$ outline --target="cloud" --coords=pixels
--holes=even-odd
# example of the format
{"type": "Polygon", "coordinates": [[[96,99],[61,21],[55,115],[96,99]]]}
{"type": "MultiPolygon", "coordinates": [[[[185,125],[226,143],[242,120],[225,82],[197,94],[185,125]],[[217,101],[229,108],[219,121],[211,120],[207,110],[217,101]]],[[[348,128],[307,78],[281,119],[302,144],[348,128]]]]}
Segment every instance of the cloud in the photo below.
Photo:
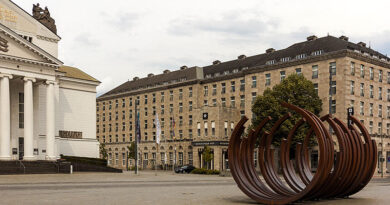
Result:
{"type": "Polygon", "coordinates": [[[219,16],[215,17],[206,18],[197,16],[189,16],[182,18],[182,17],[172,20],[170,24],[171,24],[168,30],[169,33],[177,35],[191,35],[201,33],[213,33],[222,35],[243,36],[241,37],[256,36],[266,32],[270,30],[278,27],[278,21],[275,19],[270,20],[266,20],[261,17],[260,13],[256,13],[253,11],[231,11],[220,14],[219,16]]]}
{"type": "Polygon", "coordinates": [[[108,22],[108,24],[113,26],[117,29],[121,31],[128,31],[134,28],[137,23],[138,19],[139,21],[140,14],[136,13],[128,12],[123,12],[125,13],[121,13],[114,15],[116,16],[110,16],[108,22]]]}
{"type": "Polygon", "coordinates": [[[115,84],[112,77],[110,76],[109,76],[105,77],[105,78],[101,80],[101,84],[97,87],[97,96],[99,96],[107,92],[112,89],[115,85],[115,84]]]}
{"type": "Polygon", "coordinates": [[[99,46],[100,44],[98,40],[94,39],[94,37],[89,33],[82,33],[78,35],[75,38],[73,43],[78,47],[92,47],[94,48],[99,46]]]}

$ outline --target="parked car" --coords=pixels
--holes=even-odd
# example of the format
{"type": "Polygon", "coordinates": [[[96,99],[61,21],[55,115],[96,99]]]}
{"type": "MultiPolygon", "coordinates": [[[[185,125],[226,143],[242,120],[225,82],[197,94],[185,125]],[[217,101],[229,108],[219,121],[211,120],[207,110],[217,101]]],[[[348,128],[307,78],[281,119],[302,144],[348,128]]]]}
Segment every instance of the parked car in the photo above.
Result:
{"type": "Polygon", "coordinates": [[[193,169],[194,171],[195,167],[191,165],[183,165],[185,166],[177,167],[175,170],[175,172],[178,173],[190,173],[193,169]]]}

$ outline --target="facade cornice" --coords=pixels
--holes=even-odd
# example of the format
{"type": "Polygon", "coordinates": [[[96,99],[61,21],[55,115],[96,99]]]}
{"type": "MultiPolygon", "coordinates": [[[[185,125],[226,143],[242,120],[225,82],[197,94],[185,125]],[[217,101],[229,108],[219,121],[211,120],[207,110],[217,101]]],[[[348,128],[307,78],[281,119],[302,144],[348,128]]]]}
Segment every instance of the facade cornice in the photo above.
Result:
{"type": "Polygon", "coordinates": [[[43,36],[39,35],[37,35],[37,38],[41,40],[44,40],[50,42],[58,43],[60,41],[57,39],[55,39],[43,36]]]}
{"type": "Polygon", "coordinates": [[[0,59],[8,60],[12,61],[16,61],[19,62],[32,64],[37,65],[48,67],[51,67],[57,69],[61,66],[57,64],[55,64],[47,63],[30,59],[22,58],[14,56],[7,55],[1,54],[0,55],[0,59]]]}

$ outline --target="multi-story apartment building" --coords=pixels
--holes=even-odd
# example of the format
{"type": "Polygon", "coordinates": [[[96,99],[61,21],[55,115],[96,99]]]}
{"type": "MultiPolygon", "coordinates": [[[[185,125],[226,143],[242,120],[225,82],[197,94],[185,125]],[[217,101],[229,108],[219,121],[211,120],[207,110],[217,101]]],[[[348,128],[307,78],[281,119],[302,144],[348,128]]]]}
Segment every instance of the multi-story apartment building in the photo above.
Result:
{"type": "MultiPolygon", "coordinates": [[[[345,35],[338,38],[331,36],[322,37],[310,36],[306,41],[294,44],[282,50],[268,49],[264,54],[248,57],[241,55],[235,60],[225,62],[215,61],[209,66],[188,68],[184,66],[173,72],[166,70],[160,75],[149,74],[147,78],[135,78],[101,96],[97,100],[97,135],[100,142],[105,143],[109,154],[109,163],[115,167],[125,167],[126,146],[135,139],[135,106],[139,110],[141,126],[141,142],[139,146],[140,157],[144,168],[151,167],[153,163],[164,164],[165,153],[169,164],[174,164],[176,159],[177,164],[192,164],[197,167],[205,166],[202,157],[204,145],[209,145],[214,155],[211,168],[223,170],[227,167],[227,147],[230,134],[235,124],[244,115],[252,117],[251,106],[256,96],[261,95],[265,89],[279,83],[290,74],[295,73],[301,74],[313,82],[323,103],[323,115],[330,113],[346,122],[348,107],[354,107],[356,116],[364,123],[378,144],[379,155],[386,157],[383,169],[386,173],[387,161],[390,155],[390,58],[368,47],[363,43],[351,43],[345,35]],[[158,114],[162,129],[162,141],[157,150],[155,142],[155,130],[154,123],[156,114],[158,114]],[[381,133],[384,137],[382,143],[381,133]]],[[[378,173],[382,170],[378,162],[378,173]]]]}

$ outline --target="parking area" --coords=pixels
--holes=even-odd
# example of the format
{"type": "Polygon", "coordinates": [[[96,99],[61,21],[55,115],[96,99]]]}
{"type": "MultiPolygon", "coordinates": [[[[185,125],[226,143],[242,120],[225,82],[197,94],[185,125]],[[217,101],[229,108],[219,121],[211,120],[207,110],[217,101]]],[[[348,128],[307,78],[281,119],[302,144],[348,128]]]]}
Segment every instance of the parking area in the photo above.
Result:
{"type": "MultiPolygon", "coordinates": [[[[102,173],[77,173],[70,175],[28,175],[0,176],[0,192],[1,200],[0,204],[75,204],[92,204],[96,205],[103,204],[256,204],[240,191],[231,177],[226,177],[184,174],[173,174],[173,172],[151,172],[141,172],[140,175],[136,175],[132,172],[126,172],[122,174],[102,173]]],[[[390,199],[390,179],[373,179],[373,181],[361,192],[349,199],[315,202],[306,202],[306,204],[387,204],[390,199]]]]}

